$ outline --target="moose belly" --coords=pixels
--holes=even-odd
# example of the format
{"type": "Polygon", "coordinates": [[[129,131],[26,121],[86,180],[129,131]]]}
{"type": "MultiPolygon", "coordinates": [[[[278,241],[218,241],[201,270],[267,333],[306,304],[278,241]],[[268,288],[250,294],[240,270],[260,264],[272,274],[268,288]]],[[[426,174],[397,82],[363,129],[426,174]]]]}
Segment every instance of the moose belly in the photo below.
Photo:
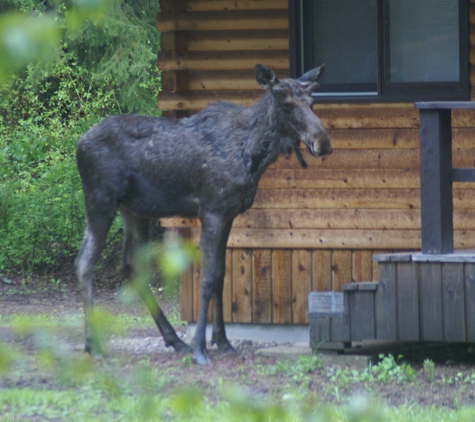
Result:
{"type": "Polygon", "coordinates": [[[126,175],[126,184],[123,197],[121,199],[121,206],[144,218],[156,218],[176,216],[191,217],[195,217],[198,215],[199,201],[196,195],[187,194],[185,187],[175,184],[163,184],[156,186],[140,175],[136,173],[130,173],[126,175]]]}

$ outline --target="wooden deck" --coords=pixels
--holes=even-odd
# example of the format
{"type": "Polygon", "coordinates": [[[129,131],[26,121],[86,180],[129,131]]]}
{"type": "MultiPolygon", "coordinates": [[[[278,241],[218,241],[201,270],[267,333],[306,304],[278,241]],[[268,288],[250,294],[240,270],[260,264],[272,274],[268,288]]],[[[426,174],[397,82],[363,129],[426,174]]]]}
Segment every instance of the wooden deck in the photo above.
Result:
{"type": "Polygon", "coordinates": [[[374,259],[378,262],[380,279],[378,283],[351,283],[343,285],[343,292],[334,294],[343,296],[341,308],[330,310],[324,304],[319,307],[318,302],[313,296],[320,293],[311,293],[309,297],[310,344],[316,346],[324,342],[348,343],[353,341],[372,340],[434,342],[458,342],[475,343],[475,251],[471,251],[461,251],[451,254],[423,254],[419,252],[409,253],[375,255],[374,259]]]}

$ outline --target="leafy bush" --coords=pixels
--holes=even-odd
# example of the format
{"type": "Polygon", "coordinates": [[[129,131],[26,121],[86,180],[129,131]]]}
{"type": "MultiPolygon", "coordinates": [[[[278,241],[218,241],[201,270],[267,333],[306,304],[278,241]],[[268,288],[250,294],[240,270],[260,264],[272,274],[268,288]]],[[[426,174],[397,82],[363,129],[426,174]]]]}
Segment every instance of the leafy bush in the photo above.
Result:
{"type": "MultiPolygon", "coordinates": [[[[107,10],[103,26],[90,19],[80,31],[68,32],[67,19],[61,20],[62,37],[56,59],[46,64],[30,64],[10,77],[7,84],[0,86],[0,272],[20,271],[29,273],[47,268],[64,259],[70,259],[78,251],[84,226],[84,209],[81,185],[74,157],[76,143],[80,135],[105,116],[125,112],[157,114],[156,97],[159,87],[159,78],[154,70],[159,35],[154,26],[156,1],[115,1],[107,10]]],[[[0,12],[13,10],[29,15],[51,14],[58,17],[67,16],[66,2],[32,2],[25,0],[8,0],[0,6],[0,12]]],[[[119,223],[112,228],[113,235],[119,232],[119,223]]]]}

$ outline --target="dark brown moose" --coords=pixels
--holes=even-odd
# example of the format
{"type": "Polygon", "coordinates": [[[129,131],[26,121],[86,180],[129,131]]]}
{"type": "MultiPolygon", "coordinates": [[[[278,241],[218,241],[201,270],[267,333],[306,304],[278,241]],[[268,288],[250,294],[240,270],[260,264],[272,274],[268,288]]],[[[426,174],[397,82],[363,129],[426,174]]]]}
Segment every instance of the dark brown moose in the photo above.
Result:
{"type": "Polygon", "coordinates": [[[205,332],[208,307],[213,298],[213,321],[212,342],[222,351],[234,350],[226,337],[223,318],[222,297],[225,268],[225,249],[234,218],[252,206],[261,174],[282,154],[287,155],[294,151],[302,167],[307,167],[298,146],[303,142],[312,156],[331,155],[332,149],[328,134],[320,120],[312,111],[314,101],[311,95],[319,86],[318,79],[324,69],[325,65],[309,71],[298,79],[286,79],[279,81],[273,71],[259,64],[255,68],[256,82],[267,91],[252,107],[241,107],[230,103],[216,102],[191,117],[177,120],[137,115],[123,115],[108,117],[85,133],[77,144],[77,163],[84,190],[87,217],[83,243],[75,264],[83,298],[86,318],[86,351],[95,351],[94,331],[91,325],[93,270],[102,250],[110,227],[118,210],[122,219],[124,230],[124,247],[122,269],[127,279],[133,276],[134,257],[136,250],[147,242],[149,219],[174,216],[198,217],[202,227],[200,243],[201,262],[200,307],[195,334],[189,346],[180,339],[152,297],[148,285],[140,291],[166,343],[177,351],[192,351],[194,363],[209,364],[205,332]]]}

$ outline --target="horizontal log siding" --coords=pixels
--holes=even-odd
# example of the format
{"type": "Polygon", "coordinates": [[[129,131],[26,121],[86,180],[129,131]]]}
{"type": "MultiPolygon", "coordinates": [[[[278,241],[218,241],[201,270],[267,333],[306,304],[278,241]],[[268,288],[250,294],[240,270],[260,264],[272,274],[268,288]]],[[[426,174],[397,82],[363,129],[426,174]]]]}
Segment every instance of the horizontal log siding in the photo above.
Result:
{"type": "MultiPolygon", "coordinates": [[[[377,280],[377,267],[371,260],[373,253],[420,248],[419,147],[419,114],[412,103],[316,104],[315,111],[329,131],[334,151],[331,156],[320,158],[311,157],[302,149],[308,165],[306,171],[300,168],[294,156],[280,158],[262,177],[253,207],[235,219],[228,246],[224,301],[224,314],[227,322],[306,323],[306,295],[309,290],[339,290],[343,282],[377,280]]],[[[254,80],[254,65],[259,62],[274,69],[280,79],[289,76],[289,48],[286,0],[181,0],[173,2],[163,2],[156,26],[162,33],[162,50],[158,58],[158,66],[163,72],[163,89],[158,98],[158,108],[182,115],[195,113],[214,101],[229,101],[244,106],[252,105],[262,92],[254,80]]],[[[454,183],[454,231],[456,248],[475,247],[475,191],[472,183],[454,183]]],[[[452,113],[454,167],[475,167],[475,113],[464,110],[452,113]]],[[[181,311],[183,320],[195,320],[198,310],[199,265],[195,265],[181,280],[181,311]]],[[[186,230],[192,241],[198,242],[201,227],[198,220],[173,218],[162,220],[162,226],[186,230]]],[[[475,101],[475,0],[470,1],[470,72],[471,98],[475,101]]]]}

